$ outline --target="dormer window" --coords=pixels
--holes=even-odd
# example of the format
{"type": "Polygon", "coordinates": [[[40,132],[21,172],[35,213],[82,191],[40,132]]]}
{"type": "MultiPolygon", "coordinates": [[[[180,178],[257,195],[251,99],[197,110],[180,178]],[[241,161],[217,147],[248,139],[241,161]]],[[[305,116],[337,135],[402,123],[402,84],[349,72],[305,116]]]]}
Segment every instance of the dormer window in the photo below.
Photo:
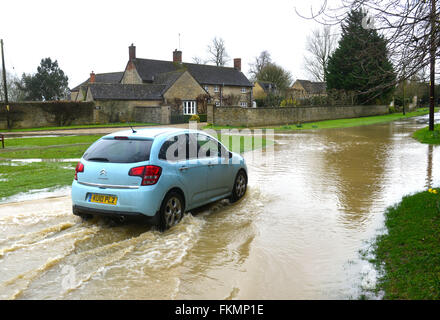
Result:
{"type": "Polygon", "coordinates": [[[214,86],[214,92],[217,93],[219,92],[219,86],[214,86]]]}

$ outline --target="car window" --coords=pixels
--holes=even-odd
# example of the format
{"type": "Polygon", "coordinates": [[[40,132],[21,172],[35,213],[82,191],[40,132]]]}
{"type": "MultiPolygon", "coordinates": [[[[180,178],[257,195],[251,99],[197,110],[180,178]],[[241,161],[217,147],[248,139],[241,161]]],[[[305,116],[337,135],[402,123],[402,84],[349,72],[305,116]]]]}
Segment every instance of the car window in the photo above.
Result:
{"type": "Polygon", "coordinates": [[[129,163],[140,162],[149,160],[151,148],[153,140],[129,140],[101,139],[95,143],[84,153],[83,158],[88,161],[106,162],[113,163],[129,163]]]}
{"type": "Polygon", "coordinates": [[[180,135],[174,136],[165,141],[162,145],[158,155],[159,159],[169,161],[180,161],[188,159],[188,137],[185,133],[180,135]]]}
{"type": "Polygon", "coordinates": [[[220,146],[219,142],[215,140],[208,136],[202,134],[198,134],[197,138],[198,152],[198,157],[201,158],[210,158],[214,157],[216,158],[220,156],[220,146]]]}

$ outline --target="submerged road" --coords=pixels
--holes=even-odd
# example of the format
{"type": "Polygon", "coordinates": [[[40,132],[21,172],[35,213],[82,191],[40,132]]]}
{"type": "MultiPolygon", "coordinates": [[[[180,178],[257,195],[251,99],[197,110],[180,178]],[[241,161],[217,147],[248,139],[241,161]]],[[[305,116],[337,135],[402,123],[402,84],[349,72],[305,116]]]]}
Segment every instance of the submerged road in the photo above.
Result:
{"type": "Polygon", "coordinates": [[[384,210],[399,201],[405,195],[440,185],[440,148],[421,144],[411,138],[412,132],[426,125],[427,116],[390,123],[351,128],[275,134],[273,162],[263,161],[264,153],[245,155],[249,162],[249,189],[244,199],[236,204],[221,201],[195,211],[174,228],[162,234],[147,226],[130,224],[115,225],[101,218],[85,222],[72,215],[70,196],[64,196],[0,204],[0,299],[357,299],[364,289],[374,286],[376,271],[362,259],[359,250],[368,250],[372,239],[383,230],[384,210]]]}

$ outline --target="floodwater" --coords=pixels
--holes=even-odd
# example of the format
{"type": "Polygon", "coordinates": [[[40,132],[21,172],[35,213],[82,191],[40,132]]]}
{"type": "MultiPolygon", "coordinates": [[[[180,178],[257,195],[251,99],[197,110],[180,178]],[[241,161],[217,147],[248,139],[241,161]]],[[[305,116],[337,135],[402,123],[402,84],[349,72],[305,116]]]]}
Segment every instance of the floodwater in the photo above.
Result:
{"type": "Polygon", "coordinates": [[[100,218],[85,222],[72,215],[70,196],[0,204],[0,299],[357,299],[364,289],[375,285],[376,271],[362,259],[359,250],[367,250],[374,236],[383,231],[384,210],[399,201],[401,197],[440,184],[440,148],[421,144],[411,138],[412,132],[426,125],[427,116],[397,122],[352,128],[275,134],[273,163],[259,161],[264,152],[249,163],[249,188],[244,200],[232,205],[225,201],[217,202],[186,216],[180,224],[162,234],[147,226],[132,224],[116,225],[100,218]]]}

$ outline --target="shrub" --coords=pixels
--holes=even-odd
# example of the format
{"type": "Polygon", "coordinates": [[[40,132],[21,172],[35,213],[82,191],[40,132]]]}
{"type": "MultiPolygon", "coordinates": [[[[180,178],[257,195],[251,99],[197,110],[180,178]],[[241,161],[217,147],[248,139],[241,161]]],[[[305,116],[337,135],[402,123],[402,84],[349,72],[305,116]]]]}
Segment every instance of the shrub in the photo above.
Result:
{"type": "Polygon", "coordinates": [[[189,121],[193,122],[192,121],[200,122],[200,117],[197,115],[195,114],[191,116],[189,120],[189,121]]]}

